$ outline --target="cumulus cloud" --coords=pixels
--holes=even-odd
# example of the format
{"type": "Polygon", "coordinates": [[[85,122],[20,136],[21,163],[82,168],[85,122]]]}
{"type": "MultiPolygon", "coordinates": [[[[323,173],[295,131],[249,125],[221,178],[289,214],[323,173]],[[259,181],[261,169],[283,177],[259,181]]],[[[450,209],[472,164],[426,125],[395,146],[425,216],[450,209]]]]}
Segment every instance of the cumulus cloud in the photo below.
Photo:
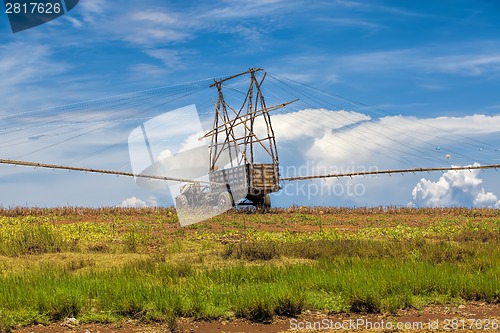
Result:
{"type": "Polygon", "coordinates": [[[131,208],[141,208],[148,207],[147,203],[144,201],[135,197],[131,197],[124,200],[118,207],[131,208]]]}
{"type": "MultiPolygon", "coordinates": [[[[494,193],[486,191],[482,185],[483,181],[479,176],[480,170],[465,170],[461,171],[449,171],[445,173],[435,182],[422,178],[418,184],[414,188],[412,192],[413,201],[409,206],[426,207],[455,206],[478,207],[491,207],[500,208],[500,201],[494,193]]],[[[477,166],[480,164],[476,163],[473,165],[477,166]]]]}
{"type": "MultiPolygon", "coordinates": [[[[479,160],[484,164],[494,164],[499,156],[497,146],[497,136],[500,126],[500,116],[475,115],[459,117],[420,118],[400,116],[387,116],[375,119],[357,112],[318,109],[304,109],[299,111],[271,116],[277,140],[283,177],[287,177],[334,173],[345,173],[358,171],[428,167],[445,167],[451,164],[467,165],[479,160]]],[[[482,182],[477,171],[456,174],[452,172],[435,182],[425,179],[420,182],[417,189],[418,195],[412,204],[426,206],[451,206],[455,205],[483,207],[496,206],[498,201],[494,193],[483,190],[482,182]]],[[[412,199],[411,192],[419,178],[411,174],[390,177],[385,176],[357,178],[348,180],[366,189],[362,195],[350,196],[326,191],[315,195],[314,201],[327,204],[366,205],[387,205],[389,192],[392,204],[404,204],[412,199]]],[[[322,187],[334,188],[346,183],[342,180],[334,180],[330,182],[321,181],[322,187]]],[[[495,180],[489,180],[488,186],[496,186],[495,180]]],[[[295,200],[302,200],[298,190],[295,200]]]]}
{"type": "Polygon", "coordinates": [[[350,165],[377,166],[381,168],[397,168],[404,167],[411,168],[427,166],[441,166],[448,165],[447,161],[464,165],[469,164],[476,160],[490,160],[489,155],[498,155],[491,146],[486,143],[485,149],[481,146],[482,142],[491,142],[491,137],[500,129],[500,116],[475,115],[462,117],[421,118],[398,116],[386,116],[372,121],[369,116],[354,112],[317,109],[307,109],[296,112],[273,116],[272,121],[278,144],[286,143],[290,147],[297,147],[299,157],[325,167],[333,165],[342,166],[350,165]],[[463,137],[475,138],[470,140],[463,137]]]}
{"type": "Polygon", "coordinates": [[[158,160],[160,161],[164,159],[165,158],[173,156],[172,151],[168,149],[166,149],[162,151],[159,155],[157,159],[158,160]]]}
{"type": "MultiPolygon", "coordinates": [[[[272,114],[272,121],[276,136],[283,178],[304,175],[373,170],[458,165],[467,165],[475,161],[494,164],[500,156],[497,149],[500,115],[493,116],[477,115],[462,117],[421,118],[394,116],[371,119],[369,115],[357,112],[322,109],[302,109],[295,112],[272,114]],[[482,149],[476,148],[481,142],[490,143],[482,149]],[[465,136],[475,140],[466,140],[465,136]]],[[[295,182],[273,198],[277,206],[290,204],[349,205],[364,206],[393,204],[402,206],[412,199],[411,193],[414,187],[413,206],[449,206],[500,207],[498,181],[500,174],[486,171],[484,181],[479,177],[482,173],[475,171],[458,172],[453,171],[438,177],[419,180],[420,176],[405,175],[336,179],[318,182],[295,182]]],[[[118,204],[125,197],[119,207],[142,207],[158,205],[158,200],[148,197],[152,192],[140,193],[135,188],[128,191],[114,191],[122,196],[111,200],[118,204]]],[[[107,153],[106,159],[94,158],[88,161],[88,166],[120,170],[122,158],[119,151],[107,153]]],[[[179,139],[179,135],[193,130],[193,123],[189,122],[190,128],[176,126],[173,138],[179,141],[175,143],[186,149],[198,146],[201,133],[195,133],[187,138],[179,139]]],[[[96,132],[88,142],[95,144],[109,141],[109,132],[96,132]]],[[[169,156],[173,150],[169,152],[164,148],[154,151],[154,155],[169,156]]],[[[163,199],[166,192],[162,189],[154,194],[163,199]]],[[[48,163],[58,159],[45,157],[48,163]]],[[[117,181],[114,177],[109,179],[110,185],[117,181]]],[[[160,140],[163,138],[151,136],[151,140],[160,140]]],[[[2,202],[13,202],[8,196],[2,202]]],[[[263,132],[259,137],[265,137],[263,132]]]]}
{"type": "MultiPolygon", "coordinates": [[[[333,131],[337,131],[367,121],[372,120],[370,116],[357,112],[341,110],[335,111],[324,109],[304,109],[299,111],[285,114],[272,115],[273,128],[280,141],[285,141],[297,139],[299,137],[322,137],[325,133],[329,133],[333,131]]],[[[262,127],[260,130],[262,136],[266,133],[262,127]]]]}

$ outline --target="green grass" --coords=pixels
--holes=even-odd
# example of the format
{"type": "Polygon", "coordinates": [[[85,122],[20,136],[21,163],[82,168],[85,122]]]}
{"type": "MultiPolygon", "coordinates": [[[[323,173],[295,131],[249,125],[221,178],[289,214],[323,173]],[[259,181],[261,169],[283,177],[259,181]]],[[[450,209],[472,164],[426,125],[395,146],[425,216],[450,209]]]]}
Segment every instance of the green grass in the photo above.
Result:
{"type": "Polygon", "coordinates": [[[500,301],[499,265],[478,269],[473,259],[458,263],[446,262],[437,264],[425,261],[409,261],[396,258],[362,258],[343,256],[331,259],[326,257],[310,264],[281,265],[277,262],[251,266],[241,263],[226,268],[198,269],[187,263],[174,265],[149,258],[132,262],[118,269],[108,270],[103,269],[81,272],[66,268],[53,266],[27,269],[19,273],[0,277],[0,322],[7,326],[15,317],[18,323],[27,323],[29,317],[39,322],[58,321],[68,317],[76,317],[88,322],[95,318],[132,318],[147,321],[165,320],[171,315],[204,319],[240,317],[255,321],[265,322],[271,320],[274,315],[295,316],[305,309],[319,309],[334,312],[394,312],[400,309],[414,307],[427,303],[438,303],[445,299],[449,301],[461,299],[496,303],[500,301]]]}
{"type": "Polygon", "coordinates": [[[306,310],[317,310],[333,313],[396,313],[399,309],[418,308],[427,305],[478,301],[496,304],[500,302],[500,218],[496,210],[395,210],[308,210],[303,207],[280,212],[275,210],[268,214],[230,213],[217,217],[217,223],[205,223],[203,227],[181,229],[172,223],[171,211],[143,210],[68,210],[66,216],[58,210],[4,211],[0,218],[0,331],[8,331],[17,326],[54,322],[73,316],[81,322],[115,322],[128,318],[144,321],[163,322],[174,328],[178,317],[188,317],[200,320],[242,318],[258,322],[270,322],[275,316],[294,317],[306,310]],[[309,227],[304,230],[293,231],[294,223],[309,227]],[[275,231],[269,230],[270,221],[278,221],[275,231]],[[343,228],[349,219],[353,221],[350,228],[343,228]]]}

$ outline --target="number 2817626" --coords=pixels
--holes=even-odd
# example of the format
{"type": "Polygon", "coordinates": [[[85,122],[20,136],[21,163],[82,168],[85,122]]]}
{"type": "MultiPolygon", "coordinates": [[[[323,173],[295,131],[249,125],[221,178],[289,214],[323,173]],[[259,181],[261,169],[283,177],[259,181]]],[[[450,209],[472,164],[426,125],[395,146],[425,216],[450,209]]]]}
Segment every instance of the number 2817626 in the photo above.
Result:
{"type": "Polygon", "coordinates": [[[6,5],[6,14],[59,14],[62,10],[60,2],[53,3],[47,2],[48,3],[40,2],[21,3],[13,2],[8,2],[4,5],[6,5]]]}

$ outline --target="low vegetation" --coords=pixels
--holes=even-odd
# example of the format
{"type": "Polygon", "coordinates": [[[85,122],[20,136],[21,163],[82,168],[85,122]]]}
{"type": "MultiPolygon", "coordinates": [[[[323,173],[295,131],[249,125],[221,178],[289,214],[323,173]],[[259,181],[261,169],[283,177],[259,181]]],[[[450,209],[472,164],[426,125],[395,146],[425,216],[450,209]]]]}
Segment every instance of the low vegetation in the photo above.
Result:
{"type": "Polygon", "coordinates": [[[396,312],[401,309],[418,308],[428,305],[478,301],[492,303],[500,303],[500,211],[492,209],[444,209],[366,208],[357,209],[293,207],[289,209],[258,213],[249,211],[229,212],[212,220],[185,228],[179,228],[173,209],[92,209],[70,208],[48,209],[8,209],[0,211],[0,331],[8,331],[17,326],[51,322],[74,318],[81,322],[115,323],[128,318],[144,321],[163,322],[174,328],[178,317],[188,317],[200,320],[242,318],[257,322],[269,322],[275,317],[294,317],[306,310],[319,310],[331,313],[359,312],[363,313],[396,312]]]}

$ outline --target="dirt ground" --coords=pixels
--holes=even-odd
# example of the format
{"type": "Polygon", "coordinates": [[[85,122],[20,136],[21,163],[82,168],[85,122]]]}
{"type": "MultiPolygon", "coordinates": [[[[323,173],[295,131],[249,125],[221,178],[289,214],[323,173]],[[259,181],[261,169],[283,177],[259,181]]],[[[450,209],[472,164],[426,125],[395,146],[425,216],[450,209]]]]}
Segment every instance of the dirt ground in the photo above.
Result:
{"type": "MultiPolygon", "coordinates": [[[[264,333],[335,332],[393,332],[397,331],[416,332],[499,332],[500,318],[500,304],[495,305],[480,303],[469,303],[464,305],[454,306],[438,306],[428,307],[418,310],[402,310],[397,315],[383,314],[372,314],[368,315],[356,314],[332,314],[307,312],[294,319],[275,319],[271,324],[259,324],[238,320],[232,321],[196,322],[182,319],[174,333],[264,333]]],[[[66,320],[65,322],[52,324],[48,326],[35,326],[22,328],[14,331],[20,333],[60,333],[64,332],[79,333],[167,333],[171,332],[166,324],[148,324],[136,322],[130,320],[120,325],[79,324],[71,320],[66,320]]]]}

